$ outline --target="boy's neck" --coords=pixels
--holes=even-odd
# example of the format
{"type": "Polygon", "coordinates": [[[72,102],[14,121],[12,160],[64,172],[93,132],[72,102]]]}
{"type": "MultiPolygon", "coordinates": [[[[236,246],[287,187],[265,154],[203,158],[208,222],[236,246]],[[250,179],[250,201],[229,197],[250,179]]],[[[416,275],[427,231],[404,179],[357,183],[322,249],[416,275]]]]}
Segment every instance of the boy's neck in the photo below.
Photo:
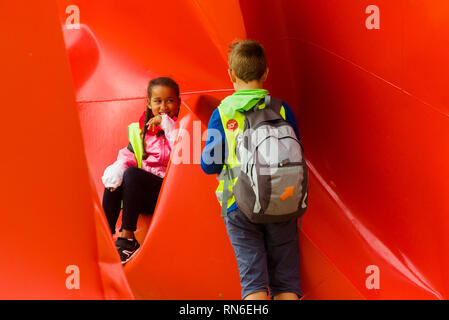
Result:
{"type": "Polygon", "coordinates": [[[263,89],[263,82],[261,81],[256,80],[245,83],[243,80],[237,79],[237,81],[233,83],[234,87],[234,88],[236,91],[240,90],[259,89],[263,89]]]}

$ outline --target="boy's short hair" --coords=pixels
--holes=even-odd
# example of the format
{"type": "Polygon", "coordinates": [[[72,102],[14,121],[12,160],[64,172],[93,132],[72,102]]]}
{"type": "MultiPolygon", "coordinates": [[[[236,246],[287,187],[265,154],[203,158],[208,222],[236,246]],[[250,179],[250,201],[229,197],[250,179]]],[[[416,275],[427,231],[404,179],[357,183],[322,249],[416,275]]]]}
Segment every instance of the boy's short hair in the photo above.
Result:
{"type": "Polygon", "coordinates": [[[266,70],[266,60],[265,51],[262,45],[258,42],[254,40],[244,40],[242,41],[234,42],[231,46],[231,50],[229,54],[229,68],[234,71],[235,75],[240,79],[246,82],[261,79],[266,70]]]}

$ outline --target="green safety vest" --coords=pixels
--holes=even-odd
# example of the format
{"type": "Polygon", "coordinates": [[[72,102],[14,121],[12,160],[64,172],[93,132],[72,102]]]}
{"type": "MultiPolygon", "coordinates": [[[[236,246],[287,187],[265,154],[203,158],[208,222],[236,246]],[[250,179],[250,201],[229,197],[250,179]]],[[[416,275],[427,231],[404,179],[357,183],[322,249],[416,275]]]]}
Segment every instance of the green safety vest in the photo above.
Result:
{"type": "MultiPolygon", "coordinates": [[[[227,117],[219,106],[218,108],[221,121],[224,129],[228,154],[226,158],[221,173],[216,177],[219,182],[216,192],[217,198],[222,208],[222,217],[226,216],[228,207],[229,208],[236,202],[233,189],[237,182],[240,169],[240,162],[236,155],[236,137],[244,131],[245,116],[243,112],[235,111],[233,118],[227,117]],[[227,199],[227,206],[223,206],[222,199],[227,199]]],[[[280,112],[281,116],[285,121],[285,110],[282,105],[280,112]]],[[[264,109],[266,104],[261,104],[258,109],[264,109]]]]}
{"type": "Polygon", "coordinates": [[[128,127],[128,139],[133,149],[135,157],[137,161],[137,164],[138,168],[142,168],[143,150],[143,143],[141,135],[141,131],[139,125],[139,123],[131,123],[128,127]]]}

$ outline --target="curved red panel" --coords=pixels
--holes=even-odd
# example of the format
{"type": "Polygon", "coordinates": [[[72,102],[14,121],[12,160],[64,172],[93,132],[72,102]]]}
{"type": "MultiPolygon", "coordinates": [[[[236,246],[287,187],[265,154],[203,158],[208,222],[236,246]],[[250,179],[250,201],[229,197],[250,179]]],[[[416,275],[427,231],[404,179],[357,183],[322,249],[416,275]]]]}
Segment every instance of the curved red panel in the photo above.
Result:
{"type": "MultiPolygon", "coordinates": [[[[447,158],[448,116],[444,90],[434,90],[438,86],[448,83],[448,74],[443,71],[446,65],[440,53],[448,51],[445,44],[419,32],[416,38],[410,34],[421,24],[425,30],[439,29],[439,34],[447,34],[449,24],[434,17],[440,9],[447,13],[447,5],[439,1],[418,5],[412,1],[377,1],[381,18],[381,30],[367,30],[365,26],[365,8],[370,4],[363,1],[337,1],[294,2],[285,1],[277,3],[277,12],[281,12],[286,25],[278,31],[280,44],[286,46],[294,59],[287,62],[297,90],[282,93],[298,106],[297,114],[310,168],[313,174],[312,189],[315,183],[326,192],[322,197],[315,187],[311,192],[311,209],[304,219],[304,231],[320,249],[350,280],[366,298],[443,298],[447,296],[448,283],[444,271],[449,259],[439,253],[446,251],[449,243],[446,232],[448,203],[444,194],[449,190],[447,158]],[[376,265],[382,274],[379,290],[370,290],[365,286],[366,266],[376,265]],[[324,207],[325,197],[334,201],[334,210],[324,207]],[[432,90],[427,90],[430,77],[435,85],[432,90]],[[415,64],[411,66],[409,57],[415,57],[415,64]]],[[[280,20],[259,5],[255,6],[248,0],[242,8],[244,18],[256,15],[271,24],[280,20]]],[[[246,26],[249,36],[261,38],[269,52],[280,46],[263,34],[262,27],[248,18],[246,26]]]]}
{"type": "MultiPolygon", "coordinates": [[[[302,284],[305,299],[445,299],[448,295],[447,257],[449,204],[445,196],[449,189],[449,132],[447,84],[449,75],[448,69],[449,5],[443,0],[429,2],[377,0],[375,4],[380,12],[380,29],[367,30],[365,23],[369,2],[363,0],[269,1],[236,0],[213,2],[207,0],[118,2],[77,0],[57,0],[68,59],[72,72],[72,82],[53,3],[27,8],[45,12],[46,22],[37,24],[45,36],[32,38],[27,31],[34,20],[17,24],[18,5],[9,4],[7,10],[16,13],[1,22],[4,30],[13,26],[20,36],[5,39],[17,47],[3,53],[3,60],[19,65],[20,69],[5,68],[8,80],[4,102],[15,106],[8,115],[11,119],[23,118],[21,106],[30,105],[19,87],[12,87],[27,75],[32,86],[34,100],[29,114],[34,138],[58,154],[58,161],[34,160],[32,177],[41,186],[24,205],[21,181],[29,181],[29,171],[7,173],[13,184],[2,188],[12,203],[6,222],[21,229],[20,254],[1,268],[6,271],[17,270],[5,280],[4,297],[19,297],[21,292],[9,289],[18,284],[23,288],[24,267],[39,270],[47,290],[29,289],[29,297],[135,298],[142,299],[240,299],[237,267],[214,194],[216,179],[203,174],[198,163],[203,134],[211,113],[221,99],[232,91],[226,74],[227,47],[234,39],[255,38],[266,47],[270,71],[267,86],[272,93],[288,102],[296,114],[311,174],[309,208],[304,218],[300,239],[302,284]],[[126,125],[136,120],[144,107],[145,88],[150,78],[161,75],[171,76],[181,85],[183,105],[178,124],[184,134],[176,146],[190,140],[189,163],[170,163],[153,219],[144,218],[139,221],[142,250],[121,270],[99,204],[103,191],[101,178],[104,168],[114,160],[119,149],[127,144],[126,125]],[[68,263],[79,263],[81,270],[94,270],[85,276],[86,286],[79,291],[69,291],[63,286],[66,274],[57,272],[68,263]],[[62,239],[55,248],[62,253],[49,266],[35,248],[43,233],[62,239]],[[65,26],[68,5],[77,5],[80,11],[81,28],[70,30],[65,26]],[[379,272],[379,287],[373,289],[366,285],[373,265],[379,272]],[[61,215],[61,209],[75,198],[77,203],[61,215]],[[82,130],[79,126],[72,92],[74,91],[82,130]],[[65,187],[68,180],[72,181],[70,197],[65,187]],[[32,47],[23,46],[19,39],[25,39],[32,47]],[[55,132],[66,132],[59,139],[55,132]],[[43,201],[50,193],[52,201],[43,201]],[[61,101],[68,107],[61,110],[61,101]]],[[[26,157],[5,157],[5,164],[17,169],[30,167],[26,157]]],[[[6,147],[17,150],[9,138],[16,130],[16,120],[3,126],[6,147]]],[[[29,146],[28,152],[41,155],[42,145],[29,146]]],[[[26,141],[30,133],[21,130],[18,141],[26,141]]]]}
{"type": "MultiPolygon", "coordinates": [[[[447,6],[440,1],[418,5],[411,1],[378,1],[381,23],[380,30],[368,30],[365,25],[367,4],[363,1],[241,1],[210,4],[206,1],[189,1],[173,4],[155,2],[148,6],[143,2],[132,5],[77,2],[84,17],[83,26],[94,38],[101,57],[95,72],[77,94],[88,155],[100,197],[102,188],[99,178],[104,167],[113,160],[118,147],[126,143],[125,127],[143,108],[144,87],[151,76],[169,74],[181,83],[185,105],[180,125],[193,135],[193,119],[202,119],[202,131],[223,90],[231,87],[226,75],[226,47],[234,38],[257,38],[267,49],[270,74],[267,86],[274,95],[281,96],[293,107],[299,122],[311,173],[310,208],[304,219],[303,234],[300,241],[303,259],[301,269],[305,298],[361,298],[376,299],[405,298],[445,298],[447,281],[442,271],[447,262],[443,255],[448,243],[444,231],[448,223],[443,214],[449,208],[443,194],[448,190],[445,139],[447,135],[447,100],[440,86],[448,82],[443,58],[447,48],[439,41],[425,36],[424,32],[414,33],[417,21],[427,30],[440,30],[439,39],[444,38],[447,24],[443,18],[447,6]],[[367,289],[367,267],[375,265],[381,273],[379,289],[367,289]],[[168,24],[156,12],[170,12],[176,23],[168,24]],[[120,70],[120,77],[113,81],[104,75],[111,70],[120,70]],[[106,120],[104,126],[91,126],[97,118],[106,120]],[[428,63],[416,60],[421,57],[438,62],[427,67],[428,63]],[[165,25],[155,35],[154,25],[165,25]],[[429,50],[422,50],[421,44],[429,45],[429,50]],[[429,87],[427,79],[436,85],[429,87]]],[[[203,175],[197,165],[171,165],[154,217],[141,252],[124,270],[137,298],[238,298],[238,281],[233,257],[220,221],[213,193],[215,180],[203,175]]],[[[69,3],[60,0],[61,9],[69,3]]]]}
{"type": "Polygon", "coordinates": [[[109,235],[105,231],[105,219],[90,181],[75,99],[70,70],[55,3],[49,2],[7,1],[2,3],[1,10],[5,13],[0,22],[2,42],[9,45],[2,52],[2,81],[1,98],[3,105],[1,133],[3,153],[2,160],[2,203],[3,257],[0,269],[0,299],[129,299],[133,296],[109,235]]]}

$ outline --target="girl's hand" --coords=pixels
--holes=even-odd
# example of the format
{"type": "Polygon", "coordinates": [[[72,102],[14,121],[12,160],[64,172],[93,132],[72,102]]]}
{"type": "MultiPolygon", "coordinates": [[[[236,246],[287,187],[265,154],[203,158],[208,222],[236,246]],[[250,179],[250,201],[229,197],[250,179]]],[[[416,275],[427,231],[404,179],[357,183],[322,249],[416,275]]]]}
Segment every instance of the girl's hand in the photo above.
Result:
{"type": "Polygon", "coordinates": [[[162,116],[160,115],[158,115],[154,117],[149,120],[146,125],[147,125],[148,129],[152,129],[150,128],[155,127],[159,125],[160,125],[160,124],[162,120],[162,116]]]}

